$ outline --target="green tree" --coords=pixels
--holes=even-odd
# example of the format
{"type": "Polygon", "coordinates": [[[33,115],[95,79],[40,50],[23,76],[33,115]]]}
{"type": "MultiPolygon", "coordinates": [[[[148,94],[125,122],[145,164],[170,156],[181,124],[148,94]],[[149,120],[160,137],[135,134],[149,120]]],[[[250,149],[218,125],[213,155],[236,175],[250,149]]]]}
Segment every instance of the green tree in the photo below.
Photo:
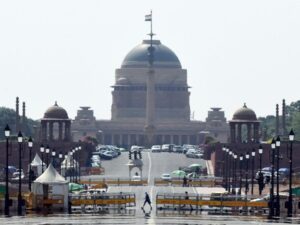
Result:
{"type": "MultiPolygon", "coordinates": [[[[3,107],[0,107],[0,140],[2,140],[5,138],[4,135],[4,131],[6,124],[8,124],[11,130],[12,135],[13,134],[16,134],[16,129],[15,131],[16,125],[16,114],[15,110],[3,107]]],[[[38,122],[28,118],[26,118],[26,120],[24,130],[22,130],[24,136],[32,136],[33,134],[33,127],[38,125],[38,122]]]]}

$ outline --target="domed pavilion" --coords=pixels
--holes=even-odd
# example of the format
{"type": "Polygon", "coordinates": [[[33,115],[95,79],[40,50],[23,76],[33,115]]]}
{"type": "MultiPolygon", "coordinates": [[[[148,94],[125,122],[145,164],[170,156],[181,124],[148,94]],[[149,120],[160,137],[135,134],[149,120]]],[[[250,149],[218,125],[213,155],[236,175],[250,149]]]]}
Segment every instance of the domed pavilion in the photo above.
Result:
{"type": "Polygon", "coordinates": [[[229,121],[230,131],[231,143],[255,142],[259,142],[259,126],[260,122],[257,119],[255,112],[244,104],[244,106],[236,111],[233,115],[233,119],[229,121]]]}
{"type": "Polygon", "coordinates": [[[71,121],[68,116],[67,111],[63,108],[59,106],[58,105],[56,101],[53,106],[49,107],[44,114],[44,116],[41,120],[41,133],[42,141],[70,141],[71,139],[71,121]],[[57,133],[58,133],[58,137],[53,135],[57,133]],[[58,132],[53,132],[55,131],[53,130],[58,130],[58,132]]]}

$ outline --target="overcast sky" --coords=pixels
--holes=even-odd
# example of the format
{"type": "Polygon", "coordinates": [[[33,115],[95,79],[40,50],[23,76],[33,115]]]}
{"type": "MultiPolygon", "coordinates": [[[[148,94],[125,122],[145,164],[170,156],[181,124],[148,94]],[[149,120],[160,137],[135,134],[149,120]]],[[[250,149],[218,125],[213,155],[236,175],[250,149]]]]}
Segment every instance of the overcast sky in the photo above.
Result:
{"type": "Polygon", "coordinates": [[[204,120],[210,107],[223,107],[227,118],[231,119],[234,111],[242,106],[244,102],[260,116],[274,114],[276,103],[280,103],[284,97],[288,104],[299,99],[300,75],[300,1],[253,0],[249,1],[201,0],[188,1],[166,0],[132,0],[62,1],[40,1],[14,1],[0,1],[0,70],[1,86],[0,105],[14,108],[16,96],[27,103],[27,116],[37,119],[42,117],[46,109],[56,101],[68,111],[70,117],[74,119],[78,106],[91,106],[97,119],[110,119],[112,98],[110,86],[114,84],[115,69],[119,67],[128,52],[146,38],[149,31],[149,23],[144,21],[144,15],[153,9],[153,27],[156,38],[175,52],[188,74],[188,82],[191,87],[190,106],[195,115],[195,119],[204,120]]]}

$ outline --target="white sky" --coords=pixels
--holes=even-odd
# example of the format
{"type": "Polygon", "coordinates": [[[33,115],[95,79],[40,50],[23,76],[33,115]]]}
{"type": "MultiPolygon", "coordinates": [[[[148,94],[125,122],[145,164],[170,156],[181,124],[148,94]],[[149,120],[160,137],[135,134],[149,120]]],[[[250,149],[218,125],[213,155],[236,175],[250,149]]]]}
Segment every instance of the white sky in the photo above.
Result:
{"type": "Polygon", "coordinates": [[[280,103],[284,97],[288,103],[299,100],[300,48],[300,1],[253,0],[249,1],[201,0],[188,1],[166,0],[126,0],[68,1],[58,0],[46,1],[2,0],[0,4],[0,72],[1,84],[0,105],[14,108],[16,96],[27,103],[27,115],[35,119],[41,118],[48,107],[54,104],[55,100],[68,111],[70,118],[74,117],[79,106],[91,106],[97,119],[109,119],[112,99],[110,86],[114,84],[114,70],[120,66],[125,55],[145,38],[149,30],[149,23],[144,21],[144,15],[153,9],[153,24],[156,37],[176,53],[182,65],[188,72],[188,82],[191,87],[190,110],[195,112],[195,119],[204,120],[210,107],[219,106],[225,110],[226,117],[230,119],[235,110],[241,107],[244,102],[260,116],[274,114],[276,103],[280,103]]]}

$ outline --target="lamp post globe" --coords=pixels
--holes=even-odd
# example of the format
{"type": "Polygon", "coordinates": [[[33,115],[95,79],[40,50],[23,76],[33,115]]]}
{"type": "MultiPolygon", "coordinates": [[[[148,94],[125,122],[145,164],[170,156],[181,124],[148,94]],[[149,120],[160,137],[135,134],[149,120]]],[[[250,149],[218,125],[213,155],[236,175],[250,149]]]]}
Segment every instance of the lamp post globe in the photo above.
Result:
{"type": "Polygon", "coordinates": [[[10,129],[8,125],[9,124],[7,124],[4,130],[5,138],[6,136],[6,159],[5,176],[5,201],[4,212],[5,216],[9,216],[9,189],[8,184],[9,172],[8,165],[9,167],[8,157],[9,141],[10,133],[10,129]]]}

